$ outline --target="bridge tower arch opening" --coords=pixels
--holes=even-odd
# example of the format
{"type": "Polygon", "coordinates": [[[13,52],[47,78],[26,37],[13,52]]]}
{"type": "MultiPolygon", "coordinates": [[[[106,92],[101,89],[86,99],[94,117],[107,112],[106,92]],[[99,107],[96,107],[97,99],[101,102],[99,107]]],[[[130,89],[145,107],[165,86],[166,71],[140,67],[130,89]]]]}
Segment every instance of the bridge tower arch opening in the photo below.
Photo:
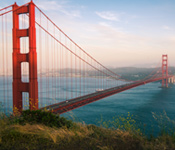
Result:
{"type": "Polygon", "coordinates": [[[162,83],[162,87],[168,87],[168,77],[167,79],[168,73],[168,55],[162,55],[162,78],[163,76],[162,83]]]}
{"type": "Polygon", "coordinates": [[[12,55],[13,61],[13,86],[13,113],[17,112],[21,113],[23,108],[23,104],[22,93],[24,92],[28,92],[29,94],[29,108],[30,110],[34,110],[38,109],[38,91],[37,70],[37,63],[36,42],[36,38],[35,17],[35,6],[33,2],[32,1],[26,5],[22,6],[19,6],[15,3],[13,6],[13,31],[12,29],[13,37],[13,57],[12,55]],[[21,67],[22,62],[28,62],[29,64],[29,81],[28,83],[22,82],[21,67]],[[20,29],[19,26],[19,15],[21,15],[22,14],[27,14],[29,18],[29,27],[26,29],[20,29]],[[25,37],[28,37],[29,41],[29,52],[27,53],[21,53],[20,50],[20,39],[25,37]]]}

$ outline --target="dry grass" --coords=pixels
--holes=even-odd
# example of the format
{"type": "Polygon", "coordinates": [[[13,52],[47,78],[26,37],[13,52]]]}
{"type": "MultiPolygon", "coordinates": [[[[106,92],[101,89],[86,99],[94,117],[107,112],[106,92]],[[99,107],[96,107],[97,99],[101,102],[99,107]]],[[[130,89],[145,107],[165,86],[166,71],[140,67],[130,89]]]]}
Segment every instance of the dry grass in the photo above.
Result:
{"type": "Polygon", "coordinates": [[[36,124],[38,123],[32,124],[26,123],[25,125],[21,125],[16,123],[9,124],[8,118],[0,119],[0,149],[3,150],[13,149],[14,150],[22,150],[26,149],[33,150],[47,149],[52,150],[175,150],[175,136],[165,135],[149,140],[145,137],[140,134],[135,133],[128,131],[124,131],[117,129],[118,130],[111,129],[107,129],[102,127],[98,127],[94,125],[87,125],[79,123],[74,123],[73,127],[69,128],[64,126],[60,128],[55,127],[51,127],[41,124],[36,124]]]}

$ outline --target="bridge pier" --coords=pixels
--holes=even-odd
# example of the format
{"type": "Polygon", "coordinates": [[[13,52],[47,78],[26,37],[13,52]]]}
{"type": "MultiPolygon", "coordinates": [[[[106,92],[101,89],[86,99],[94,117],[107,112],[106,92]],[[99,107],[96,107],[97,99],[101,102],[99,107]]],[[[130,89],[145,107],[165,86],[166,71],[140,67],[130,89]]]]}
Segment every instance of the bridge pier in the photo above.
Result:
{"type": "Polygon", "coordinates": [[[162,87],[164,88],[168,88],[168,77],[167,79],[168,75],[168,55],[162,55],[162,78],[163,76],[162,83],[162,87]]]}
{"type": "Polygon", "coordinates": [[[13,6],[13,113],[21,113],[23,108],[23,104],[22,93],[24,92],[28,92],[29,94],[29,106],[30,110],[33,110],[38,109],[38,92],[37,71],[37,62],[36,43],[36,39],[35,18],[35,6],[33,2],[31,1],[28,5],[20,6],[22,7],[19,6],[15,3],[13,6]],[[29,64],[29,83],[26,83],[22,82],[21,67],[21,63],[23,62],[28,62],[29,64]],[[27,14],[28,12],[29,20],[29,28],[25,29],[20,29],[19,26],[19,15],[22,14],[27,14]],[[27,53],[21,53],[20,50],[20,38],[25,38],[23,37],[28,37],[29,41],[29,52],[27,53]]]}

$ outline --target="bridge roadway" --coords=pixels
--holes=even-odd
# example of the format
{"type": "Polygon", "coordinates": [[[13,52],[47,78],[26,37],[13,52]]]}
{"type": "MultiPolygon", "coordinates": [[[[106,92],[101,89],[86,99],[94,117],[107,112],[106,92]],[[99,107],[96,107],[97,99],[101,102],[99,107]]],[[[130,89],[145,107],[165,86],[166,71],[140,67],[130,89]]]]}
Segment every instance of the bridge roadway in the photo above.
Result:
{"type": "MultiPolygon", "coordinates": [[[[115,87],[96,92],[90,94],[75,98],[58,103],[48,106],[41,108],[41,110],[45,110],[50,111],[56,114],[61,114],[74,109],[88,104],[93,102],[104,98],[121,92],[139,86],[152,82],[158,81],[163,79],[163,77],[157,77],[153,79],[150,79],[142,81],[142,80],[130,83],[125,84],[115,87]]],[[[169,77],[164,77],[165,80],[165,78],[169,78],[172,76],[167,76],[169,77]]]]}

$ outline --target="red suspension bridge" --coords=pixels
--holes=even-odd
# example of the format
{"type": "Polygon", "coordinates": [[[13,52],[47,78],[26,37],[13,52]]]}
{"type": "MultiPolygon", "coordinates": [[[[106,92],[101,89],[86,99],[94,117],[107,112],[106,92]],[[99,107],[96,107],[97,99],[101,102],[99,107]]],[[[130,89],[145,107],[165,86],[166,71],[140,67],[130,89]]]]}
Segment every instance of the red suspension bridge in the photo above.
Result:
{"type": "Polygon", "coordinates": [[[132,81],[124,78],[118,74],[107,68],[90,55],[66,34],[37,6],[32,1],[19,7],[16,3],[7,7],[0,9],[0,49],[0,103],[3,107],[4,113],[20,111],[20,112],[25,109],[29,109],[33,110],[40,109],[45,109],[54,113],[63,113],[85,105],[120,92],[152,82],[162,80],[162,87],[168,87],[168,79],[174,77],[168,73],[168,55],[162,55],[162,64],[157,66],[151,73],[142,80],[132,81]]]}

